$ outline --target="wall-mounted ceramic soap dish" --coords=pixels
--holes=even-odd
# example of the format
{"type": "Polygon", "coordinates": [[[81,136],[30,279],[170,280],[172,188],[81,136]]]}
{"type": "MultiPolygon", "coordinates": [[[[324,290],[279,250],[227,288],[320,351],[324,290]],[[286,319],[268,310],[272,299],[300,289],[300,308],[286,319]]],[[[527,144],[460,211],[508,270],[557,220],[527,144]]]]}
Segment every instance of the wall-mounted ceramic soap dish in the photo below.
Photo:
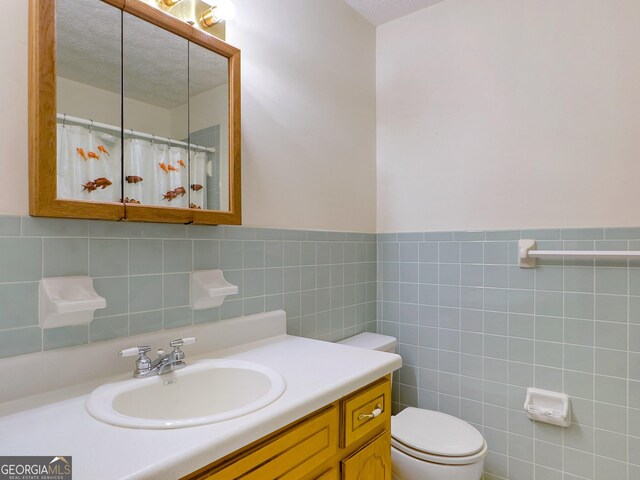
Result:
{"type": "Polygon", "coordinates": [[[68,277],[54,277],[41,279],[39,290],[40,301],[39,310],[39,318],[40,326],[45,329],[65,326],[86,324],[90,323],[96,309],[106,308],[106,300],[97,294],[93,286],[93,279],[88,276],[70,276],[68,277]]]}
{"type": "Polygon", "coordinates": [[[224,278],[222,270],[203,270],[191,272],[191,307],[195,310],[199,310],[221,306],[226,296],[233,295],[238,293],[238,287],[229,283],[224,278]]]}

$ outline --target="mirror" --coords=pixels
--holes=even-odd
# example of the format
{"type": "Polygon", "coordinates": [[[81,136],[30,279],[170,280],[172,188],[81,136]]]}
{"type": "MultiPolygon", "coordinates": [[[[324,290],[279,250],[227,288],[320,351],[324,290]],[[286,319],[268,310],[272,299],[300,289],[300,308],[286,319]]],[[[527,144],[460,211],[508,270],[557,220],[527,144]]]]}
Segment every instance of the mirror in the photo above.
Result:
{"type": "Polygon", "coordinates": [[[121,130],[119,126],[121,122],[121,11],[101,2],[92,3],[75,0],[57,0],[56,7],[57,102],[56,128],[57,146],[57,198],[119,203],[121,178],[121,130]],[[78,27],[78,25],[93,25],[92,29],[78,27]],[[100,22],[93,21],[96,15],[100,18],[100,22]]]}
{"type": "Polygon", "coordinates": [[[124,202],[139,205],[153,205],[187,209],[189,204],[187,192],[189,175],[188,105],[189,99],[189,41],[125,12],[123,18],[123,40],[125,47],[123,55],[124,113],[124,202]]]}
{"type": "Polygon", "coordinates": [[[39,130],[30,137],[31,198],[30,211],[31,215],[203,224],[240,224],[239,50],[139,0],[33,0],[31,14],[32,43],[31,58],[31,121],[39,130]],[[47,95],[52,89],[46,78],[53,72],[55,106],[47,103],[47,95]],[[53,18],[56,26],[53,35],[41,27],[53,18]],[[45,149],[55,142],[55,157],[45,149]],[[51,185],[51,171],[55,173],[55,182],[51,185]],[[49,57],[47,52],[53,47],[55,54],[49,57]]]}
{"type": "Polygon", "coordinates": [[[228,144],[229,132],[228,113],[226,107],[229,103],[228,67],[226,58],[216,55],[199,45],[191,44],[189,56],[189,137],[192,144],[199,146],[192,150],[190,188],[190,203],[193,208],[200,208],[225,211],[229,209],[229,163],[221,160],[228,158],[229,152],[228,144]]]}

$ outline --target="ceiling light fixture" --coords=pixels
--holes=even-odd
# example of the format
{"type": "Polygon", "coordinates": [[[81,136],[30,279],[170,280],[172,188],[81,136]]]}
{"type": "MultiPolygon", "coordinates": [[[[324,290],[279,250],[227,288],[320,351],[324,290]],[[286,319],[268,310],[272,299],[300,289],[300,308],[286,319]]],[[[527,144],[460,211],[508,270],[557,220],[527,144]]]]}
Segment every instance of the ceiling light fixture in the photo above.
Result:
{"type": "Polygon", "coordinates": [[[220,22],[233,19],[236,13],[236,6],[229,0],[202,0],[206,3],[211,6],[200,18],[200,24],[204,27],[210,27],[220,22]]]}
{"type": "Polygon", "coordinates": [[[181,0],[161,0],[164,5],[169,8],[174,6],[183,1],[181,0]]]}

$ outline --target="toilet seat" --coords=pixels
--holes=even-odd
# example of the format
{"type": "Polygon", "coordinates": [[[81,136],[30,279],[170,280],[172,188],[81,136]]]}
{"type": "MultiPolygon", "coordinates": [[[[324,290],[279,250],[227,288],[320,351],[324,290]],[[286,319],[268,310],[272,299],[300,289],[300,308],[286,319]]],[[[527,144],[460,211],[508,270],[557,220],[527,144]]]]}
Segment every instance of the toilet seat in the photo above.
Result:
{"type": "Polygon", "coordinates": [[[462,465],[477,462],[485,456],[487,451],[487,445],[481,434],[472,426],[459,418],[439,412],[416,408],[408,407],[392,418],[392,446],[412,457],[430,462],[449,465],[462,465]]]}
{"type": "Polygon", "coordinates": [[[392,437],[391,442],[392,447],[414,458],[433,463],[445,465],[465,465],[477,462],[484,458],[488,449],[486,441],[480,451],[473,455],[461,457],[451,457],[436,455],[413,449],[400,442],[392,437]]]}

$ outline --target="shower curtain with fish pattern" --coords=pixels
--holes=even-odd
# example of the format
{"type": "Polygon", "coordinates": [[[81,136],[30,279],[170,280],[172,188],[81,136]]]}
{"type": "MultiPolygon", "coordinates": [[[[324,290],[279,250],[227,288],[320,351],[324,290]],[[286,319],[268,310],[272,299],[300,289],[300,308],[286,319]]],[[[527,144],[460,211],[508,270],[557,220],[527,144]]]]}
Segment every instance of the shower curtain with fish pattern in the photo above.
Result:
{"type": "Polygon", "coordinates": [[[205,177],[206,153],[166,144],[137,138],[130,138],[125,140],[124,162],[125,172],[124,194],[126,199],[146,205],[156,205],[189,208],[190,204],[204,209],[206,204],[204,194],[191,190],[190,185],[203,182],[205,177]]]}
{"type": "Polygon", "coordinates": [[[188,152],[183,148],[136,138],[125,139],[125,153],[124,157],[125,173],[125,197],[132,201],[137,201],[145,205],[158,205],[188,208],[188,169],[178,164],[179,159],[186,165],[188,161],[188,152]],[[174,194],[175,190],[181,187],[184,189],[184,194],[180,193],[174,194]],[[173,168],[169,171],[170,164],[173,168]]]}
{"type": "MultiPolygon", "coordinates": [[[[207,166],[209,158],[212,155],[202,151],[192,151],[191,160],[190,177],[190,185],[196,185],[207,186],[207,166]]],[[[207,188],[204,187],[196,191],[192,189],[190,191],[191,202],[195,205],[203,209],[208,209],[207,196],[207,188]]]]}
{"type": "MultiPolygon", "coordinates": [[[[206,208],[206,187],[194,192],[190,185],[206,185],[207,152],[199,151],[138,138],[127,138],[124,143],[124,195],[126,199],[148,205],[159,205],[185,208],[194,207],[206,208]]],[[[57,198],[109,202],[120,202],[122,176],[120,171],[121,145],[120,139],[106,132],[86,126],[58,123],[57,128],[57,198]]]]}
{"type": "Polygon", "coordinates": [[[57,197],[61,199],[87,200],[105,202],[118,202],[120,198],[120,186],[121,182],[120,167],[120,154],[121,144],[120,139],[108,133],[99,131],[88,127],[58,123],[57,128],[57,197]]]}

